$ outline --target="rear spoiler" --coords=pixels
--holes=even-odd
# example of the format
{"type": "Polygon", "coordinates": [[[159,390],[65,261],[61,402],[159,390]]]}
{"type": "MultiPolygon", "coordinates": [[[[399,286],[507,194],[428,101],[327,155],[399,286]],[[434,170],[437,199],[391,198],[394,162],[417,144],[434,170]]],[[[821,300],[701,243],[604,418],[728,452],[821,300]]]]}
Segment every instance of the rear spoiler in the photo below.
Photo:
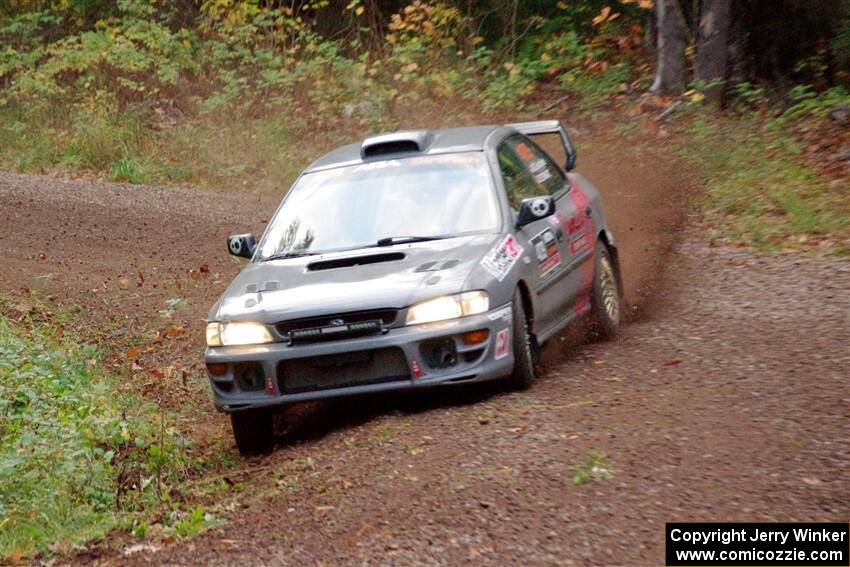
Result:
{"type": "Polygon", "coordinates": [[[558,134],[563,144],[566,157],[566,162],[564,168],[569,171],[575,168],[577,156],[574,146],[563,125],[559,120],[543,120],[537,121],[508,124],[506,126],[512,128],[525,135],[531,137],[550,134],[558,134]]]}

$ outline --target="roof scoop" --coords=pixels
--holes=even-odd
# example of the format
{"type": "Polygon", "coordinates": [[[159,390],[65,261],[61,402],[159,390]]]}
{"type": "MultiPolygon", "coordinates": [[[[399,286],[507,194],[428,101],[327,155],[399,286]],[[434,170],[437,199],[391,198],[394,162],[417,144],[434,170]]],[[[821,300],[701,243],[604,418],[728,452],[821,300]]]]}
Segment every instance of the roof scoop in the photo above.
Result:
{"type": "Polygon", "coordinates": [[[360,151],[362,159],[385,155],[403,153],[417,153],[426,151],[432,142],[434,137],[433,133],[429,130],[413,130],[384,134],[368,138],[362,142],[360,151]]]}

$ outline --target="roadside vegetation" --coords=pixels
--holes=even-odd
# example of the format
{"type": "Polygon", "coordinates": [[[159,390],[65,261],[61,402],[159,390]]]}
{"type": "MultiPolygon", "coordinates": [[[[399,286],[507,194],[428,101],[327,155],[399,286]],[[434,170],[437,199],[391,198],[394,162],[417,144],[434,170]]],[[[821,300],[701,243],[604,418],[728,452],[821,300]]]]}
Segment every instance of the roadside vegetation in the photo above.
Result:
{"type": "Polygon", "coordinates": [[[193,534],[214,519],[199,508],[187,509],[180,492],[184,483],[200,472],[200,465],[187,455],[187,441],[171,424],[171,416],[122,387],[101,365],[102,350],[75,337],[66,325],[76,317],[72,311],[48,317],[38,310],[16,321],[0,315],[0,503],[0,557],[14,561],[37,552],[47,555],[72,551],[74,546],[105,535],[117,527],[142,538],[153,519],[159,519],[161,529],[175,537],[193,534]]]}
{"type": "Polygon", "coordinates": [[[135,182],[189,182],[239,188],[246,179],[257,180],[262,188],[276,188],[288,181],[319,148],[339,141],[329,136],[302,142],[305,133],[344,126],[350,137],[407,122],[410,111],[421,117],[440,113],[448,100],[453,108],[470,108],[476,113],[521,107],[540,79],[597,97],[614,92],[634,75],[627,52],[615,65],[605,58],[620,46],[635,53],[641,36],[618,21],[593,23],[593,9],[565,10],[528,22],[536,30],[535,39],[492,48],[477,29],[481,22],[452,5],[415,1],[387,18],[377,36],[367,24],[376,15],[367,13],[362,2],[351,2],[340,14],[325,2],[307,2],[297,7],[263,7],[251,2],[207,1],[184,26],[185,14],[141,0],[121,0],[111,12],[72,3],[63,13],[48,9],[9,16],[0,30],[6,49],[0,61],[0,75],[7,88],[0,90],[2,165],[24,171],[42,171],[54,168],[91,171],[115,180],[135,182]],[[320,31],[326,20],[337,16],[344,22],[333,39],[320,31]],[[59,33],[61,40],[43,42],[59,33]]]}
{"type": "Polygon", "coordinates": [[[850,121],[842,118],[849,100],[844,89],[833,89],[817,95],[806,89],[799,89],[797,100],[778,114],[765,97],[754,106],[740,106],[721,115],[689,106],[677,128],[680,138],[677,153],[684,162],[696,167],[706,180],[699,202],[709,237],[714,241],[754,247],[763,252],[809,251],[847,256],[850,252],[850,161],[847,153],[850,142],[850,121]]]}

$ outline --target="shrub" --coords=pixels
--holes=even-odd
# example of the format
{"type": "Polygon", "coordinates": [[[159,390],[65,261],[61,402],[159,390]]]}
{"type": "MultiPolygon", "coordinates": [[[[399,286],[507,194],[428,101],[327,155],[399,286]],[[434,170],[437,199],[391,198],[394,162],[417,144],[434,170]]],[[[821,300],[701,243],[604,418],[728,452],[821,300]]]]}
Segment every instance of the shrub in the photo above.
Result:
{"type": "Polygon", "coordinates": [[[160,414],[148,403],[122,395],[100,369],[98,349],[56,335],[57,325],[30,322],[29,327],[0,317],[0,479],[0,517],[0,558],[16,552],[47,551],[47,544],[61,539],[70,543],[101,535],[121,522],[121,513],[144,509],[168,496],[168,487],[180,478],[188,461],[184,454],[185,441],[171,428],[160,423],[160,414]]]}

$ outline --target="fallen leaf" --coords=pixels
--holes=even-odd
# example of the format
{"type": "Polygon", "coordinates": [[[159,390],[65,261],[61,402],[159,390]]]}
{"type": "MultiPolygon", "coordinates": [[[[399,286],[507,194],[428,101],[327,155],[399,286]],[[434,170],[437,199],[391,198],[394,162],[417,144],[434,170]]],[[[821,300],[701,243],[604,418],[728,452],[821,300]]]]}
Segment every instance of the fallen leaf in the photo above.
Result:
{"type": "Polygon", "coordinates": [[[15,564],[19,563],[22,558],[23,554],[22,550],[19,548],[14,548],[11,553],[6,557],[11,564],[15,564]]]}
{"type": "Polygon", "coordinates": [[[135,346],[133,346],[128,349],[126,353],[126,357],[130,359],[135,359],[139,356],[140,352],[139,348],[135,346]]]}
{"type": "Polygon", "coordinates": [[[670,367],[677,366],[683,363],[684,361],[680,359],[674,359],[664,363],[663,366],[670,367]]]}
{"type": "Polygon", "coordinates": [[[185,330],[182,326],[176,325],[171,325],[167,328],[166,333],[169,337],[174,338],[184,334],[185,330]]]}
{"type": "Polygon", "coordinates": [[[604,6],[598,15],[592,19],[592,25],[596,26],[606,21],[611,12],[610,6],[604,6]]]}

